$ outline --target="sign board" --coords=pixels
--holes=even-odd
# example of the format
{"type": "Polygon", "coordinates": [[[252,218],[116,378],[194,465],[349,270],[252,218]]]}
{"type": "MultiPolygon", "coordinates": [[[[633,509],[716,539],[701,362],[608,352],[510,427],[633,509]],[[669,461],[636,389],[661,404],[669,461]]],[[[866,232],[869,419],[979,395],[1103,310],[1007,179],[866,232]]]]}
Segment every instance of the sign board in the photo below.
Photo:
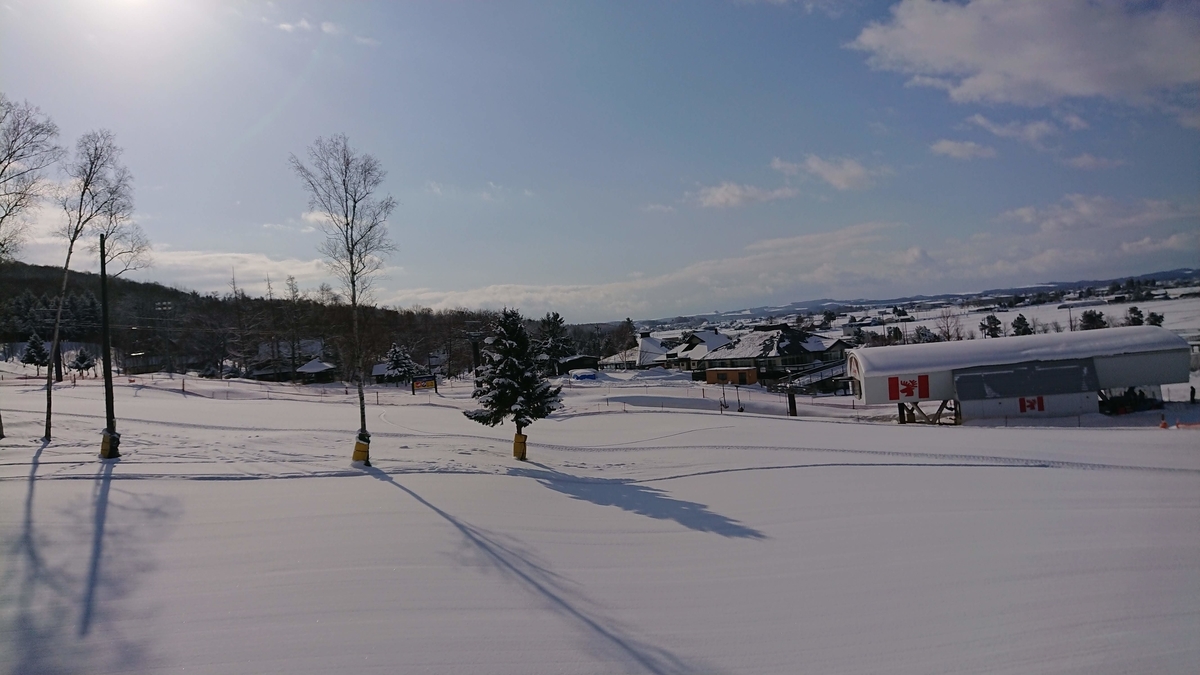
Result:
{"type": "Polygon", "coordinates": [[[895,401],[910,400],[919,400],[929,398],[929,377],[926,373],[913,377],[888,377],[888,386],[889,400],[895,401]]]}
{"type": "Polygon", "coordinates": [[[437,385],[436,376],[419,376],[412,379],[412,391],[414,395],[417,390],[431,389],[437,392],[437,385]]]}

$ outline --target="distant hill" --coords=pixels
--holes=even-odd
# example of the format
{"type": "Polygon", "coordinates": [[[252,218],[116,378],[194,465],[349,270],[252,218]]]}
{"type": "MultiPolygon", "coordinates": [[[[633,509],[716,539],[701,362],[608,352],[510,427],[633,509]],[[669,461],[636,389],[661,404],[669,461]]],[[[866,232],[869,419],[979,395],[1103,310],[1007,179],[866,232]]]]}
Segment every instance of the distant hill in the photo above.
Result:
{"type": "Polygon", "coordinates": [[[1105,288],[1116,282],[1124,282],[1129,279],[1142,281],[1171,282],[1185,282],[1190,281],[1200,284],[1200,270],[1191,268],[1180,268],[1140,275],[1091,280],[1083,280],[1068,282],[1050,282],[1018,287],[999,288],[973,293],[947,293],[935,295],[919,295],[880,299],[857,298],[840,300],[825,298],[795,302],[784,305],[754,307],[728,311],[637,321],[641,325],[672,325],[697,324],[706,321],[713,323],[742,319],[746,320],[810,312],[819,313],[826,309],[837,309],[847,307],[873,307],[899,305],[922,302],[932,302],[1030,294],[1040,291],[1067,291],[1091,287],[1105,288]]]}

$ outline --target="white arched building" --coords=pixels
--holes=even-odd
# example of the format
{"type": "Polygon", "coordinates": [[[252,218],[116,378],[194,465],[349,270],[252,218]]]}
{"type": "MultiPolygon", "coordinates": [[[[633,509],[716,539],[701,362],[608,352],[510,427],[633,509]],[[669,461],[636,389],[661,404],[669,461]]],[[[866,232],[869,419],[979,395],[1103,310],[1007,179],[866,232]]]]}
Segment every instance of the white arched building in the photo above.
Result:
{"type": "Polygon", "coordinates": [[[990,339],[855,349],[848,352],[847,369],[856,398],[864,404],[899,403],[902,417],[905,410],[921,411],[909,405],[925,401],[943,401],[940,411],[953,408],[963,419],[1026,416],[1067,416],[1098,411],[1100,391],[1119,393],[1133,386],[1160,398],[1160,385],[1189,381],[1189,346],[1183,338],[1161,327],[1141,326],[990,339]]]}

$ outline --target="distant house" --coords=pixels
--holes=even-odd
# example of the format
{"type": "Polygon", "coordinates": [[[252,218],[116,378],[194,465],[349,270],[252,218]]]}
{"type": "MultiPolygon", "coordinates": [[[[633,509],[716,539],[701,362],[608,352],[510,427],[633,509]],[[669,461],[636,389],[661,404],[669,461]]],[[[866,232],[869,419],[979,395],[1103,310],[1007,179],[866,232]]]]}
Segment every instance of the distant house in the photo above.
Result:
{"type": "Polygon", "coordinates": [[[336,372],[336,366],[315,358],[296,369],[296,372],[302,376],[305,382],[331,382],[336,372]]]}
{"type": "Polygon", "coordinates": [[[566,357],[559,359],[561,373],[568,373],[572,370],[583,369],[597,369],[599,364],[600,359],[596,356],[582,355],[575,355],[566,357]]]}
{"type": "Polygon", "coordinates": [[[642,332],[636,346],[600,360],[599,364],[600,370],[624,370],[645,369],[657,366],[661,367],[666,365],[666,355],[668,350],[659,339],[652,337],[649,332],[642,332]]]}
{"type": "Polygon", "coordinates": [[[700,369],[755,368],[758,380],[775,380],[792,373],[807,369],[818,363],[832,363],[844,360],[846,350],[853,346],[839,338],[831,338],[802,331],[785,324],[756,326],[752,331],[710,351],[699,359],[700,369]]]}
{"type": "Polygon", "coordinates": [[[666,354],[666,365],[684,370],[695,370],[702,363],[701,359],[711,351],[730,342],[731,337],[718,333],[716,329],[706,329],[689,332],[683,335],[682,342],[669,350],[666,354]]]}

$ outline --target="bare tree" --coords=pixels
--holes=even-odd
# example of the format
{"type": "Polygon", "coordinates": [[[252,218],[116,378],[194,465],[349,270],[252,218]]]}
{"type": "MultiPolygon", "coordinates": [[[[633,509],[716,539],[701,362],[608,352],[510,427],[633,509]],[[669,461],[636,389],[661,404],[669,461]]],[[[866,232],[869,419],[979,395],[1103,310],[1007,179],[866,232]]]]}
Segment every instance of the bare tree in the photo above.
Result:
{"type": "Polygon", "coordinates": [[[960,320],[956,313],[950,308],[943,308],[935,322],[935,327],[938,335],[943,341],[956,340],[963,340],[965,336],[960,320]]]}
{"type": "Polygon", "coordinates": [[[109,204],[105,213],[95,221],[92,231],[97,235],[90,245],[88,251],[94,254],[99,254],[99,235],[105,236],[105,263],[110,277],[117,277],[129,271],[149,268],[152,264],[150,243],[139,224],[132,220],[132,208],[122,200],[114,200],[109,204]]]}
{"type": "Polygon", "coordinates": [[[369,300],[373,280],[384,263],[384,257],[396,249],[388,237],[387,219],[396,204],[390,194],[379,199],[375,195],[387,173],[373,155],[356,153],[343,133],[327,138],[318,138],[308,150],[309,167],[293,154],[289,162],[309,194],[309,209],[323,216],[321,228],[326,237],[318,248],[330,269],[341,281],[349,300],[352,319],[352,377],[356,384],[360,413],[360,436],[368,440],[363,383],[364,376],[362,343],[359,326],[359,304],[369,300]]]}
{"type": "Polygon", "coordinates": [[[54,143],[58,133],[58,127],[37,108],[26,102],[17,104],[0,92],[0,263],[13,258],[23,242],[27,222],[25,218],[27,210],[39,201],[46,188],[45,171],[62,157],[63,149],[54,143]]]}
{"type": "MultiPolygon", "coordinates": [[[[64,170],[67,179],[58,196],[58,202],[67,218],[59,234],[68,242],[51,343],[52,359],[58,356],[62,309],[65,303],[71,258],[76,244],[85,233],[114,219],[128,220],[133,209],[131,173],[120,162],[121,149],[115,143],[115,135],[106,129],[85,133],[76,144],[75,156],[70,159],[64,170]]],[[[47,401],[44,439],[51,440],[52,400],[54,377],[53,369],[48,369],[46,388],[47,401]]]]}

